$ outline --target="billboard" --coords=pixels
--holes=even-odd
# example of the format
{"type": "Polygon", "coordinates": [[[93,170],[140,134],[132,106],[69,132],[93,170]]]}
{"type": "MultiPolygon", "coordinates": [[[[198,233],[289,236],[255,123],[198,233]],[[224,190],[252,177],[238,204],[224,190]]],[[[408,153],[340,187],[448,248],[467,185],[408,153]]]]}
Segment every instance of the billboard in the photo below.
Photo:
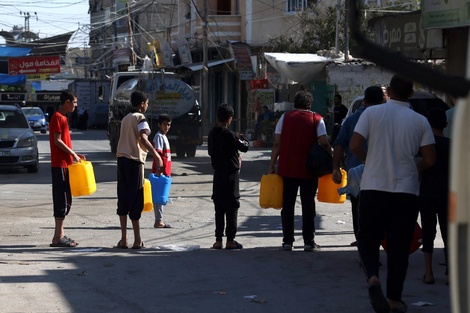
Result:
{"type": "Polygon", "coordinates": [[[42,74],[60,73],[60,56],[58,55],[56,56],[33,56],[29,57],[9,58],[8,61],[9,75],[42,74]]]}

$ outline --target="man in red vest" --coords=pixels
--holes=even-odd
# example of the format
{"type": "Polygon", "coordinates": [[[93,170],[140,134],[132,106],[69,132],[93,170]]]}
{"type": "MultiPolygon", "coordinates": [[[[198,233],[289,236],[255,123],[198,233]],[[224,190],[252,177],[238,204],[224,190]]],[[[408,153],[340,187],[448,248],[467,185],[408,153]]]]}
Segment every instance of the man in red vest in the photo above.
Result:
{"type": "Polygon", "coordinates": [[[318,179],[313,177],[307,169],[307,155],[312,144],[316,139],[328,151],[332,151],[327,136],[325,124],[322,117],[310,110],[313,98],[309,91],[303,89],[296,93],[294,101],[294,110],[284,113],[279,120],[275,129],[275,135],[269,168],[269,173],[275,173],[274,165],[279,157],[278,173],[283,179],[283,207],[281,213],[283,236],[283,250],[291,251],[294,240],[294,215],[296,198],[299,187],[302,207],[302,232],[304,243],[304,251],[312,251],[321,247],[314,242],[315,224],[314,220],[316,215],[314,199],[318,185],[318,179]]]}

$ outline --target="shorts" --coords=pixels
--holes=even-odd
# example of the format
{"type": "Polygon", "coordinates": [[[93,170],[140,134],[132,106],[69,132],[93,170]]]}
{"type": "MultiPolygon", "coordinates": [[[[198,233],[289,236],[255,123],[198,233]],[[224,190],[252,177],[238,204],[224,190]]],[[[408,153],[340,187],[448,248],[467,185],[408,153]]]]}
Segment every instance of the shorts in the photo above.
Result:
{"type": "Polygon", "coordinates": [[[52,185],[53,205],[54,217],[58,219],[64,219],[66,215],[70,212],[72,201],[72,197],[70,188],[68,168],[51,167],[52,185]]]}
{"type": "Polygon", "coordinates": [[[125,157],[117,157],[117,163],[118,167],[117,172],[117,190],[118,202],[117,215],[121,216],[128,215],[131,220],[139,220],[144,206],[143,190],[144,178],[144,164],[125,157]]]}

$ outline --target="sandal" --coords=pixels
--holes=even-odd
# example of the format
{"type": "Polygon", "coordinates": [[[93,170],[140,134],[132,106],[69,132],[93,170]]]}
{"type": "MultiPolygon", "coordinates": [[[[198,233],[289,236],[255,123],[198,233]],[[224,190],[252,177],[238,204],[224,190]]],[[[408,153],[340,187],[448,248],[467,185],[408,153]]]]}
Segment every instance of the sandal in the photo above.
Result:
{"type": "Polygon", "coordinates": [[[122,245],[122,240],[120,240],[116,246],[115,247],[115,248],[124,249],[128,249],[128,246],[126,245],[122,245]]]}
{"type": "Polygon", "coordinates": [[[241,244],[236,241],[228,241],[226,244],[225,250],[226,249],[241,249],[244,247],[241,244]]]}
{"type": "Polygon", "coordinates": [[[213,245],[212,248],[215,249],[222,249],[222,241],[217,240],[213,245]]]}
{"type": "Polygon", "coordinates": [[[383,293],[380,285],[370,285],[368,290],[369,294],[369,299],[371,304],[373,308],[376,313],[389,313],[390,311],[390,307],[388,302],[383,293]]]}
{"type": "Polygon", "coordinates": [[[142,241],[140,246],[133,246],[132,249],[141,249],[145,247],[144,244],[144,242],[142,241]]]}
{"type": "Polygon", "coordinates": [[[429,285],[435,284],[435,279],[433,275],[432,278],[427,280],[426,277],[426,275],[424,275],[423,278],[423,283],[426,284],[431,284],[429,285]]]}
{"type": "Polygon", "coordinates": [[[50,247],[75,247],[79,244],[72,239],[65,236],[61,238],[60,238],[58,242],[56,243],[52,243],[51,242],[50,247]]]}

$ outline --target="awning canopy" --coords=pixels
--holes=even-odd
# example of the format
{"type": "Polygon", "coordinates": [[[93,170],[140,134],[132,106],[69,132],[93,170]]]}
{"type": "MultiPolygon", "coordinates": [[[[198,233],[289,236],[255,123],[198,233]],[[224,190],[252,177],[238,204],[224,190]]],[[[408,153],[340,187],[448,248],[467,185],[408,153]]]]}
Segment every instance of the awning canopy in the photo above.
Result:
{"type": "Polygon", "coordinates": [[[304,54],[282,53],[264,53],[266,60],[284,77],[290,80],[303,84],[308,84],[321,75],[327,63],[334,61],[333,59],[313,54],[304,54]]]}
{"type": "Polygon", "coordinates": [[[15,86],[21,86],[25,84],[26,80],[26,75],[14,75],[0,74],[0,85],[15,86]]]}
{"type": "MultiPolygon", "coordinates": [[[[207,65],[209,68],[234,61],[236,60],[232,58],[228,58],[230,59],[214,60],[212,60],[207,62],[207,65]]],[[[193,71],[197,71],[202,70],[202,69],[204,65],[201,61],[201,63],[197,63],[191,64],[182,65],[179,67],[185,67],[193,71]]]]}
{"type": "Polygon", "coordinates": [[[0,47],[0,58],[7,58],[20,57],[27,56],[30,52],[32,49],[33,48],[15,47],[6,47],[2,46],[4,47],[0,47]]]}

